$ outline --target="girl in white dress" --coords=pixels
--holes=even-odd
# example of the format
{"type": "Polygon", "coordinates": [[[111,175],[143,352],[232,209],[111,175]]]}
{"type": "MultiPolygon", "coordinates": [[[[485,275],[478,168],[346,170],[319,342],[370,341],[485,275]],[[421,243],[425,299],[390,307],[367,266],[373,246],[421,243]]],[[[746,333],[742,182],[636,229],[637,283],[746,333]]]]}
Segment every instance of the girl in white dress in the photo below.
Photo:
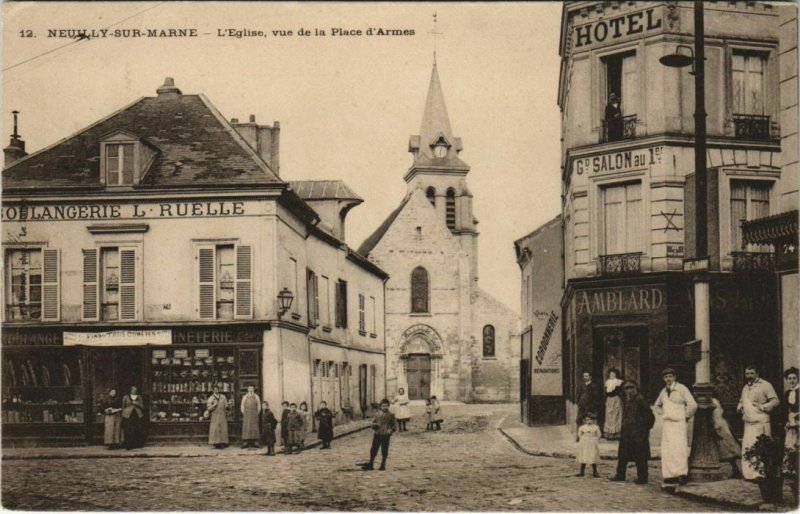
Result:
{"type": "Polygon", "coordinates": [[[579,441],[577,455],[577,461],[580,465],[580,471],[576,476],[580,477],[584,476],[586,465],[591,463],[593,472],[592,477],[599,477],[597,466],[599,459],[599,440],[601,436],[600,430],[597,424],[597,416],[593,413],[588,413],[584,419],[584,423],[578,430],[578,435],[579,441]]]}

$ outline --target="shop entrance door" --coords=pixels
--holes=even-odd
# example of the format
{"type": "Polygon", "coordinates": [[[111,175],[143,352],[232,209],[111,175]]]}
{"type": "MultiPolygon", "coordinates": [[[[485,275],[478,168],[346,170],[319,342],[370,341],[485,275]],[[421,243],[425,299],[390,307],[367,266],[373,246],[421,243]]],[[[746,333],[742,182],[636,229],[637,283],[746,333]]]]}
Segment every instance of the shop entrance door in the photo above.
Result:
{"type": "Polygon", "coordinates": [[[418,400],[430,398],[431,364],[431,359],[429,354],[424,355],[409,355],[406,364],[406,374],[408,389],[407,393],[410,400],[418,400]]]}
{"type": "Polygon", "coordinates": [[[609,369],[616,368],[625,379],[632,379],[638,383],[641,391],[647,391],[649,379],[646,372],[648,331],[646,326],[603,327],[595,329],[595,349],[599,350],[600,365],[596,372],[602,372],[601,383],[607,378],[609,369]]]}
{"type": "MultiPolygon", "coordinates": [[[[117,395],[121,398],[130,392],[131,386],[136,386],[141,394],[145,395],[145,403],[149,403],[151,398],[147,398],[144,381],[145,377],[144,368],[144,348],[130,347],[123,347],[119,348],[91,348],[90,356],[92,379],[92,409],[87,412],[95,412],[95,416],[88,416],[94,422],[91,431],[91,442],[95,444],[102,444],[103,432],[103,417],[96,414],[96,407],[106,396],[111,388],[116,389],[117,395]]],[[[145,427],[148,417],[146,412],[145,417],[145,427]]]]}

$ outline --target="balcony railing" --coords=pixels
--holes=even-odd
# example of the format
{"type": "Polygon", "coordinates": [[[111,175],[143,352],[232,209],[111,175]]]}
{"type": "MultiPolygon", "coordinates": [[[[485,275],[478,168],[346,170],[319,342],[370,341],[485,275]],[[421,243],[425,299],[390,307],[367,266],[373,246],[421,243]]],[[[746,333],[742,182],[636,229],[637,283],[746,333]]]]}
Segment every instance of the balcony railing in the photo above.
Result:
{"type": "Polygon", "coordinates": [[[767,272],[774,271],[775,267],[775,258],[773,252],[732,252],[733,264],[733,272],[767,272]]]}
{"type": "Polygon", "coordinates": [[[630,253],[607,255],[600,255],[598,258],[598,273],[601,275],[620,275],[641,273],[641,260],[642,252],[630,253]]]}
{"type": "Polygon", "coordinates": [[[732,117],[735,130],[735,137],[738,138],[756,140],[770,140],[770,116],[746,114],[733,114],[732,117]]]}
{"type": "Polygon", "coordinates": [[[636,137],[637,114],[617,118],[607,119],[602,120],[602,126],[601,143],[611,142],[628,139],[632,139],[636,137]]]}

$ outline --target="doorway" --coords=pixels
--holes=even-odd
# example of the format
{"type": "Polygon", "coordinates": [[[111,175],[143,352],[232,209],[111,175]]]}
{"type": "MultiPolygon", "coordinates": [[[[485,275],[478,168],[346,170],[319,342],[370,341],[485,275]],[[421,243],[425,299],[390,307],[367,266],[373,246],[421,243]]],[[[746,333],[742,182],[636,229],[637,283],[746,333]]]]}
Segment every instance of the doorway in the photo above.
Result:
{"type": "Polygon", "coordinates": [[[634,326],[606,327],[596,328],[594,340],[597,358],[595,368],[596,372],[601,374],[601,382],[607,378],[609,369],[614,368],[618,370],[621,378],[635,380],[639,385],[640,391],[648,391],[649,377],[647,373],[647,351],[648,331],[647,326],[634,326]]]}
{"type": "Polygon", "coordinates": [[[406,375],[408,390],[408,396],[410,400],[420,400],[430,398],[431,368],[431,359],[430,354],[413,354],[408,356],[406,363],[406,375]]]}
{"type": "MultiPolygon", "coordinates": [[[[123,347],[119,348],[92,348],[90,354],[90,362],[92,377],[92,405],[96,406],[105,398],[111,388],[116,389],[118,397],[122,397],[129,393],[131,386],[136,386],[141,394],[146,394],[144,381],[145,377],[144,368],[144,348],[132,347],[123,347]]],[[[102,442],[103,432],[103,416],[96,415],[92,418],[93,424],[91,431],[93,442],[102,442]]],[[[145,412],[145,428],[148,416],[145,412]]],[[[151,400],[145,396],[145,402],[151,400]]]]}

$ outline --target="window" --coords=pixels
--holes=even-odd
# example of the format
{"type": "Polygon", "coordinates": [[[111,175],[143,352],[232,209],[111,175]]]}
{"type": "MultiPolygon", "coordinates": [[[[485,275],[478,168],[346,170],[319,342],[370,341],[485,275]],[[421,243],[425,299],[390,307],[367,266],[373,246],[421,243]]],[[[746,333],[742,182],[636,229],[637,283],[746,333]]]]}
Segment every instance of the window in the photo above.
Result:
{"type": "Polygon", "coordinates": [[[319,323],[319,303],[318,282],[317,275],[311,270],[307,268],[307,289],[308,311],[309,326],[317,326],[319,323]]]}
{"type": "Polygon", "coordinates": [[[105,144],[105,161],[106,185],[130,185],[134,183],[134,144],[130,143],[121,144],[115,143],[105,144]]]}
{"type": "Polygon", "coordinates": [[[5,278],[6,316],[6,321],[51,320],[58,320],[60,308],[59,287],[59,251],[54,249],[29,248],[7,249],[6,256],[6,274],[5,278]]]}
{"type": "Polygon", "coordinates": [[[359,331],[362,335],[365,333],[366,329],[365,300],[365,298],[363,294],[358,294],[359,318],[359,331]]]}
{"type": "Polygon", "coordinates": [[[483,327],[483,357],[495,357],[495,328],[491,325],[487,325],[483,327]]]}
{"type": "MultiPolygon", "coordinates": [[[[291,290],[294,295],[297,295],[299,291],[298,284],[298,267],[297,260],[293,258],[290,258],[291,290]]],[[[299,301],[292,301],[292,312],[297,315],[298,309],[299,301]]]]}
{"type": "Polygon", "coordinates": [[[137,255],[138,251],[136,247],[113,246],[83,250],[83,300],[82,311],[84,320],[121,321],[137,320],[139,316],[138,302],[139,298],[137,279],[137,255]]]}
{"type": "Polygon", "coordinates": [[[749,180],[731,180],[731,239],[734,251],[738,251],[743,248],[741,222],[769,216],[769,198],[771,187],[771,182],[749,180]]]}
{"type": "Polygon", "coordinates": [[[369,387],[371,402],[373,405],[377,403],[376,390],[376,385],[377,369],[376,365],[370,365],[370,380],[369,387]]]}
{"type": "Polygon", "coordinates": [[[428,273],[423,267],[418,267],[413,270],[411,277],[411,313],[425,313],[429,312],[429,280],[428,273]]]}
{"type": "Polygon", "coordinates": [[[370,334],[376,334],[376,301],[375,297],[370,296],[370,307],[371,317],[370,334]]]}
{"type": "Polygon", "coordinates": [[[436,201],[435,197],[436,193],[435,188],[429,186],[426,190],[426,196],[430,203],[435,207],[436,201]]]}
{"type": "Polygon", "coordinates": [[[248,246],[227,243],[223,244],[195,245],[196,274],[198,282],[196,312],[199,319],[247,319],[252,318],[253,307],[252,302],[252,248],[248,246]]]}
{"type": "Polygon", "coordinates": [[[456,205],[455,192],[452,188],[447,190],[446,197],[446,224],[448,228],[452,231],[456,229],[456,205]]]}
{"type": "Polygon", "coordinates": [[[602,216],[603,228],[601,232],[603,238],[600,252],[606,255],[640,252],[643,247],[643,219],[641,191],[641,184],[639,181],[605,187],[601,190],[602,196],[602,216]]]}
{"type": "Polygon", "coordinates": [[[339,280],[336,285],[335,293],[336,313],[336,328],[347,328],[347,319],[348,321],[347,313],[347,281],[339,280]]]}
{"type": "Polygon", "coordinates": [[[319,301],[320,309],[320,320],[322,325],[329,328],[331,324],[330,316],[330,300],[329,281],[328,277],[322,276],[320,279],[320,286],[319,293],[320,303],[319,301]]]}
{"type": "Polygon", "coordinates": [[[602,100],[602,105],[604,105],[602,142],[615,141],[635,137],[635,133],[637,106],[637,75],[635,53],[630,52],[609,56],[602,59],[605,76],[605,94],[602,100]],[[611,98],[616,98],[616,104],[611,98]]]}
{"type": "Polygon", "coordinates": [[[733,113],[742,114],[761,115],[765,114],[765,81],[766,55],[761,53],[734,51],[732,57],[732,91],[733,113]]]}

